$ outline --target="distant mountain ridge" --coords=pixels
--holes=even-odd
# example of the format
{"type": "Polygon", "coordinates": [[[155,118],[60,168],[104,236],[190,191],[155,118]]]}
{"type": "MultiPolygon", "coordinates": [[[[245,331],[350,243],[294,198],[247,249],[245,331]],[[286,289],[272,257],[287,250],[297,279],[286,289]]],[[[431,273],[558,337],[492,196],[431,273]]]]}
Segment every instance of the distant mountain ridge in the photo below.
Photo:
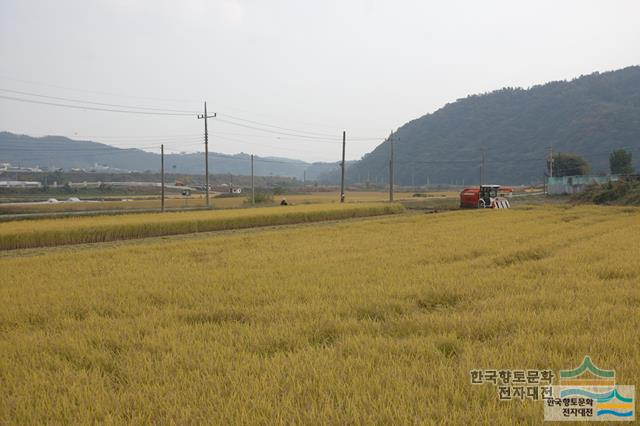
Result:
{"type": "MultiPolygon", "coordinates": [[[[619,70],[582,76],[570,81],[558,81],[532,87],[528,89],[506,88],[489,93],[469,96],[446,105],[435,112],[411,121],[400,127],[394,135],[396,183],[403,185],[434,183],[479,183],[482,149],[486,151],[486,181],[498,183],[513,184],[541,182],[545,171],[545,158],[551,146],[555,152],[573,152],[581,155],[589,161],[594,173],[608,172],[608,155],[613,149],[624,148],[632,152],[636,169],[640,166],[640,66],[633,66],[619,70]]],[[[348,181],[388,182],[390,144],[387,140],[346,170],[348,181]]],[[[325,180],[336,182],[338,173],[324,175],[325,180]]]]}
{"type": "MultiPolygon", "coordinates": [[[[49,169],[62,168],[68,170],[73,168],[91,169],[97,164],[127,171],[158,171],[160,167],[160,155],[134,148],[130,149],[117,148],[106,144],[83,140],[74,140],[60,136],[33,137],[5,132],[0,132],[0,162],[27,167],[43,166],[49,169]]],[[[314,180],[321,174],[328,173],[338,166],[334,163],[310,163],[299,160],[277,157],[255,157],[254,168],[256,176],[281,176],[302,179],[306,176],[307,180],[314,180]]],[[[211,174],[219,174],[250,175],[250,155],[243,153],[232,155],[209,152],[209,166],[211,174]]],[[[170,173],[193,174],[201,174],[204,170],[204,153],[192,153],[188,154],[165,154],[165,171],[170,173]]]]}
{"type": "MultiPolygon", "coordinates": [[[[526,88],[506,88],[457,100],[432,113],[406,123],[394,133],[396,183],[400,185],[422,185],[428,183],[478,184],[480,177],[481,155],[485,151],[485,174],[487,182],[509,184],[526,184],[542,182],[546,171],[546,158],[551,147],[556,152],[572,152],[584,156],[591,165],[593,173],[606,173],[608,169],[608,154],[621,147],[632,153],[636,170],[640,165],[640,65],[619,70],[587,75],[568,81],[558,81],[526,88]]],[[[37,138],[0,131],[0,161],[19,165],[70,168],[92,168],[96,163],[123,170],[158,171],[160,163],[159,155],[137,149],[122,149],[90,141],[77,141],[58,136],[37,138]]],[[[275,175],[333,183],[339,182],[340,172],[339,163],[313,163],[277,157],[256,157],[255,172],[258,176],[275,175]]],[[[347,163],[346,174],[348,183],[361,182],[388,183],[390,140],[386,141],[358,161],[347,163]]],[[[250,175],[249,154],[230,155],[210,153],[209,161],[211,174],[229,173],[239,175],[250,175]]],[[[171,173],[202,174],[204,168],[203,153],[190,154],[168,154],[165,158],[165,169],[171,173]]]]}

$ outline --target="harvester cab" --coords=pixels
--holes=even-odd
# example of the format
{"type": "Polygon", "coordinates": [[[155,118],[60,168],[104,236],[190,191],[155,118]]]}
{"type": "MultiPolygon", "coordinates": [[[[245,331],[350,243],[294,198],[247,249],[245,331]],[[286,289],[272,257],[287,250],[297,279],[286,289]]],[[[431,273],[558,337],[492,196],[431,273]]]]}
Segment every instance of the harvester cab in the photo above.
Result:
{"type": "Polygon", "coordinates": [[[510,196],[512,191],[510,188],[503,188],[499,185],[481,185],[480,187],[466,188],[460,193],[460,208],[510,208],[510,204],[508,200],[504,195],[510,196]]]}
{"type": "Polygon", "coordinates": [[[481,185],[479,193],[479,201],[478,208],[487,208],[491,207],[493,200],[498,197],[498,191],[500,187],[499,185],[481,185]]]}

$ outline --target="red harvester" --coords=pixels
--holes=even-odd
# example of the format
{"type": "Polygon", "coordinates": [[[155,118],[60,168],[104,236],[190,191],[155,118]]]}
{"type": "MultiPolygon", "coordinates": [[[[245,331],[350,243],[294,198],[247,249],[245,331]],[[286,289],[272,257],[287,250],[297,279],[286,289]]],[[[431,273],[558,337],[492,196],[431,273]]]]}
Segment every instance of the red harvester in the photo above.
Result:
{"type": "Polygon", "coordinates": [[[503,188],[499,185],[481,185],[480,187],[466,188],[460,193],[460,208],[510,208],[510,203],[506,197],[510,197],[513,191],[511,188],[503,188]]]}

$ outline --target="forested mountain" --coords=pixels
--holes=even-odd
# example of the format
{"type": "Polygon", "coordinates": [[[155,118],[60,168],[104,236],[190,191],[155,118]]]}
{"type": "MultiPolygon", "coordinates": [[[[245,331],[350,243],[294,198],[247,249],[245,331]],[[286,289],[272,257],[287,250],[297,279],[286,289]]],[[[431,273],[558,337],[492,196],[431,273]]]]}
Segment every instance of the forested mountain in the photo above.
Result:
{"type": "MultiPolygon", "coordinates": [[[[8,162],[15,166],[30,167],[40,166],[50,169],[62,168],[68,170],[74,168],[87,169],[104,166],[114,169],[133,171],[159,171],[161,155],[137,149],[123,149],[90,141],[80,141],[58,136],[49,136],[37,138],[0,131],[0,163],[8,162]]],[[[299,160],[275,157],[256,157],[254,163],[255,174],[259,176],[282,176],[302,179],[307,170],[307,180],[313,180],[320,174],[333,170],[337,165],[330,163],[309,163],[299,160]]],[[[250,155],[242,153],[234,155],[210,153],[209,158],[210,173],[214,174],[229,173],[237,175],[250,175],[250,155]]],[[[195,153],[191,154],[165,154],[165,170],[171,173],[194,174],[202,174],[204,170],[204,153],[195,153]]]]}
{"type": "MultiPolygon", "coordinates": [[[[581,155],[589,161],[593,173],[608,172],[608,154],[616,148],[625,148],[633,153],[634,165],[638,170],[640,155],[640,67],[634,66],[617,71],[591,74],[568,81],[553,82],[529,88],[506,88],[489,93],[470,96],[446,105],[435,112],[409,122],[398,129],[394,136],[396,167],[396,182],[403,185],[431,183],[479,183],[482,148],[486,153],[486,181],[508,184],[541,182],[545,171],[545,158],[551,145],[555,152],[573,152],[581,155]]],[[[388,182],[389,144],[389,139],[346,170],[349,181],[388,182]]],[[[324,178],[334,181],[339,176],[335,173],[324,178]]]]}

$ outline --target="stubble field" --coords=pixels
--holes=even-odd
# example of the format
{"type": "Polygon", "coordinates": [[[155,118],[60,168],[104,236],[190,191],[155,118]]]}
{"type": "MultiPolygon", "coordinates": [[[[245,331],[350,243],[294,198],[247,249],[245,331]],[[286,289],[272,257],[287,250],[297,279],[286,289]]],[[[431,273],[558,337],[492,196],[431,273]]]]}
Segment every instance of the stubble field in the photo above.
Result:
{"type": "MultiPolygon", "coordinates": [[[[160,209],[161,202],[159,197],[130,198],[126,201],[118,200],[112,200],[85,202],[65,202],[65,197],[57,197],[63,202],[57,203],[5,203],[0,197],[0,215],[11,214],[26,214],[33,213],[40,214],[70,212],[105,211],[117,211],[160,209]]],[[[306,204],[318,204],[339,203],[339,194],[335,191],[330,192],[317,192],[281,195],[274,195],[272,201],[261,203],[257,205],[277,205],[283,198],[293,205],[306,204]]],[[[207,204],[204,196],[200,194],[194,194],[193,196],[187,197],[172,195],[167,197],[165,201],[165,208],[172,209],[204,208],[207,204]]],[[[235,209],[252,206],[248,202],[250,195],[246,193],[240,196],[228,197],[211,197],[210,201],[212,209],[235,209]]],[[[388,201],[388,192],[382,191],[349,191],[346,198],[348,202],[366,203],[388,201]]],[[[456,198],[457,193],[441,191],[424,193],[425,198],[438,200],[456,198]]],[[[412,198],[413,192],[398,192],[394,195],[396,200],[407,200],[412,198]]]]}
{"type": "Polygon", "coordinates": [[[533,424],[542,423],[542,401],[499,402],[493,386],[472,386],[468,372],[473,369],[563,369],[576,367],[587,354],[601,367],[615,369],[620,383],[640,384],[640,301],[638,259],[640,255],[640,210],[632,208],[537,206],[505,210],[412,214],[217,234],[169,237],[97,245],[4,252],[0,257],[0,423],[77,423],[339,424],[350,423],[533,424]]]}

